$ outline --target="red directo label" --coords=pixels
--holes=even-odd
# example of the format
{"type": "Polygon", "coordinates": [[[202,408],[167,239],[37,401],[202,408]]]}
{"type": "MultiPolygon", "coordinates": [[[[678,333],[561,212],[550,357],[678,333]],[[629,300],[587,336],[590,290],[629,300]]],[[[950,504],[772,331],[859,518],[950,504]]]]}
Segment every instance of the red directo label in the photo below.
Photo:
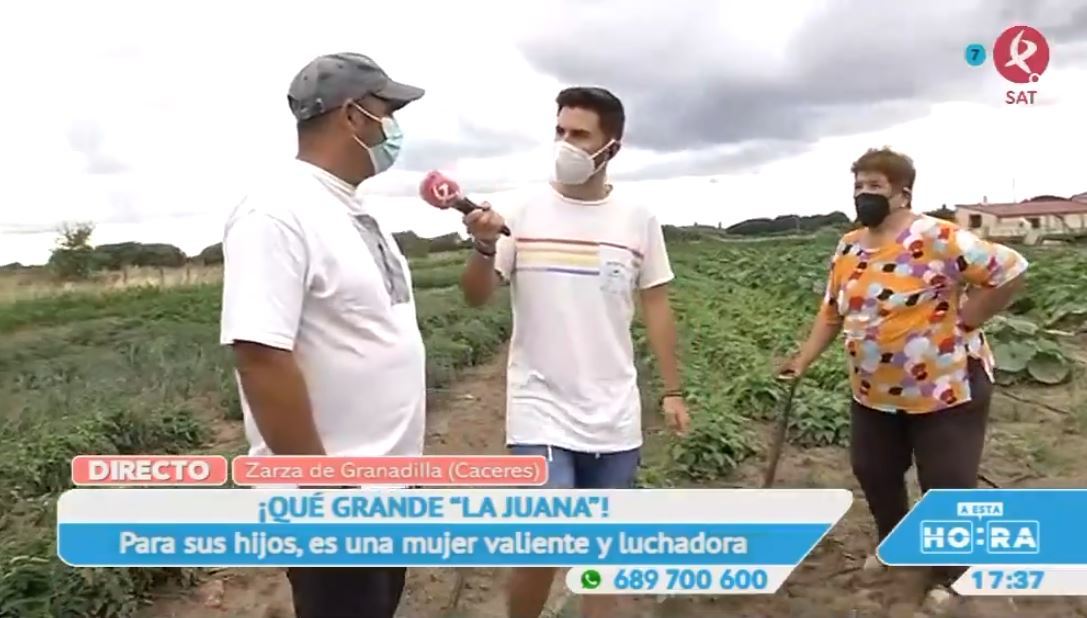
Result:
{"type": "Polygon", "coordinates": [[[407,486],[540,486],[547,482],[547,462],[543,456],[431,456],[409,457],[338,457],[316,456],[241,456],[232,460],[232,478],[237,485],[300,485],[355,486],[378,485],[407,486]]]}
{"type": "Polygon", "coordinates": [[[228,467],[226,459],[221,456],[168,456],[80,455],[72,460],[72,482],[78,486],[218,486],[226,484],[228,467]]]}

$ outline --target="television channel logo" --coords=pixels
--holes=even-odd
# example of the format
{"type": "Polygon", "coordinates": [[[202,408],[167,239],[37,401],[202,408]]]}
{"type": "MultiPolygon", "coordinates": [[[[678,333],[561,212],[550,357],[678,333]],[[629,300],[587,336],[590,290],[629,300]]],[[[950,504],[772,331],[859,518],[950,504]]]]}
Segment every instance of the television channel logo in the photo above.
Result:
{"type": "MultiPolygon", "coordinates": [[[[1049,66],[1051,49],[1048,40],[1040,31],[1033,27],[1025,25],[1017,25],[1005,29],[997,38],[992,47],[993,65],[999,75],[1009,82],[1016,85],[1037,84],[1049,66]]],[[[1005,92],[1005,103],[1009,105],[1033,105],[1036,101],[1037,89],[1013,88],[1005,92]]],[[[977,42],[966,45],[964,54],[966,62],[971,66],[982,66],[987,58],[985,46],[977,42]]]]}

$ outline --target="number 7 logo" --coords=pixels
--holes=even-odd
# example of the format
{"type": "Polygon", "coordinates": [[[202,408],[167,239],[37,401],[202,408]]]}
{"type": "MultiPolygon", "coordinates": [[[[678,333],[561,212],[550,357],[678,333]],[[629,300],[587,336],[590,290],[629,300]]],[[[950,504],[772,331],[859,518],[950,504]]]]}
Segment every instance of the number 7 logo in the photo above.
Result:
{"type": "Polygon", "coordinates": [[[986,51],[983,45],[976,43],[972,43],[967,46],[964,53],[966,61],[970,66],[979,66],[984,63],[986,56],[986,51]]]}

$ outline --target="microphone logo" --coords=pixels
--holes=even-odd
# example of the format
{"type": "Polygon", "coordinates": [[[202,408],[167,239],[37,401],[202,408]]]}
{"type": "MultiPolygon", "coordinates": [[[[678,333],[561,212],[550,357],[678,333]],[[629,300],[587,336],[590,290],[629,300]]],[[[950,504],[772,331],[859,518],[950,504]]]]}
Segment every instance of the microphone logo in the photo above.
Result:
{"type": "Polygon", "coordinates": [[[432,187],[432,192],[435,198],[441,203],[446,203],[457,197],[448,183],[443,181],[434,184],[432,187]]]}
{"type": "Polygon", "coordinates": [[[447,208],[460,197],[460,189],[458,184],[437,171],[430,171],[420,183],[419,194],[422,199],[433,206],[440,208],[447,208]]]}
{"type": "Polygon", "coordinates": [[[1013,83],[1024,84],[1037,82],[1048,66],[1050,55],[1050,49],[1046,38],[1037,30],[1029,26],[1020,25],[1006,29],[997,39],[993,47],[994,68],[1007,80],[1013,83]]]}

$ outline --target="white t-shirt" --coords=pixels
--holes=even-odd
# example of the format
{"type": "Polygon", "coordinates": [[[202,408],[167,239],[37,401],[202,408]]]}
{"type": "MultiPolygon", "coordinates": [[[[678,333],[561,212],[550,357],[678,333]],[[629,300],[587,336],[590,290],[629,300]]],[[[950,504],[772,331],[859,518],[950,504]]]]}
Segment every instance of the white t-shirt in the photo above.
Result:
{"type": "Polygon", "coordinates": [[[641,408],[631,332],[637,291],[669,282],[673,277],[660,224],[650,210],[613,190],[605,200],[586,202],[565,198],[549,185],[502,213],[513,235],[499,240],[495,262],[496,271],[511,284],[513,327],[507,371],[507,444],[552,445],[581,452],[606,453],[636,448],[642,445],[641,408]]]}
{"type": "MultiPolygon", "coordinates": [[[[354,188],[320,168],[301,161],[292,161],[288,168],[268,177],[269,181],[235,208],[226,225],[223,246],[225,264],[220,342],[226,345],[242,339],[293,352],[306,382],[317,429],[329,456],[412,456],[422,454],[425,416],[425,349],[418,325],[407,262],[388,230],[382,230],[355,195],[354,188]]],[[[251,455],[273,455],[260,434],[242,389],[242,410],[251,455]]]]}

